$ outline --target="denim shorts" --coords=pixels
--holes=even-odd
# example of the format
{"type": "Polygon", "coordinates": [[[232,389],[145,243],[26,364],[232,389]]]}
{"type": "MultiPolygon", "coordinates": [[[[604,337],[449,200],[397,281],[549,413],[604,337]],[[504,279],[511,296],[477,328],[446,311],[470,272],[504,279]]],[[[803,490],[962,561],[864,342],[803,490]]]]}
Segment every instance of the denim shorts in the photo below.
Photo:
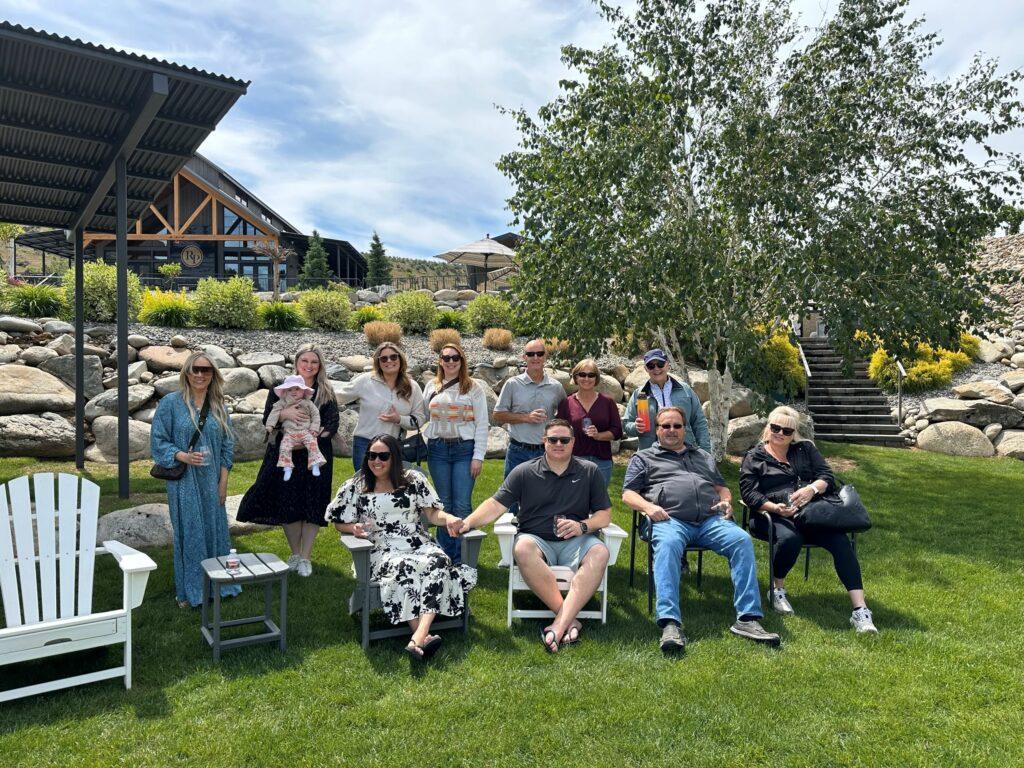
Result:
{"type": "Polygon", "coordinates": [[[536,543],[540,549],[545,560],[549,566],[565,566],[574,568],[578,567],[589,550],[593,547],[599,545],[603,546],[603,542],[595,534],[588,534],[563,540],[551,541],[529,533],[522,533],[517,535],[516,539],[528,539],[536,543]]]}

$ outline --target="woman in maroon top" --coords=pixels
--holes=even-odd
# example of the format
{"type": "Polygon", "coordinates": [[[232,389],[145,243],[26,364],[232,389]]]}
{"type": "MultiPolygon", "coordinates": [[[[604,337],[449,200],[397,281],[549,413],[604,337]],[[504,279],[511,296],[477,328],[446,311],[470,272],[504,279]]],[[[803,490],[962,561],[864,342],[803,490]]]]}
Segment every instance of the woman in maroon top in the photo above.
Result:
{"type": "Polygon", "coordinates": [[[595,360],[587,358],[581,361],[572,369],[571,375],[578,388],[577,392],[562,401],[557,410],[557,417],[570,422],[575,436],[573,455],[592,462],[597,466],[605,480],[606,486],[610,484],[612,465],[611,442],[622,438],[622,425],[618,408],[612,399],[596,390],[601,375],[595,360]]]}

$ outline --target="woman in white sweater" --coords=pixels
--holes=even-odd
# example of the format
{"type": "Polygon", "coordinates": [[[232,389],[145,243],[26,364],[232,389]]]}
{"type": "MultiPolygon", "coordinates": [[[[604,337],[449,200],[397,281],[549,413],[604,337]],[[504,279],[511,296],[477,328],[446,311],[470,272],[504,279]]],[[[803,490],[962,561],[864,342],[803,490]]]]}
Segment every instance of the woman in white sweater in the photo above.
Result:
{"type": "Polygon", "coordinates": [[[373,371],[361,374],[346,383],[337,395],[338,404],[344,404],[359,400],[359,416],[353,439],[352,461],[357,472],[361,467],[364,455],[372,438],[381,434],[388,434],[400,439],[402,430],[415,430],[423,426],[426,420],[422,388],[407,374],[407,360],[403,351],[390,342],[384,342],[377,347],[373,355],[373,371]]]}
{"type": "MultiPolygon", "coordinates": [[[[428,442],[428,465],[434,486],[446,511],[463,519],[472,511],[471,498],[475,480],[481,470],[486,451],[489,425],[486,395],[481,386],[470,378],[465,353],[457,344],[447,344],[440,351],[436,377],[426,384],[424,395],[429,420],[424,435],[428,442]]],[[[460,539],[449,536],[445,528],[437,529],[437,542],[456,565],[461,562],[460,539]]]]}

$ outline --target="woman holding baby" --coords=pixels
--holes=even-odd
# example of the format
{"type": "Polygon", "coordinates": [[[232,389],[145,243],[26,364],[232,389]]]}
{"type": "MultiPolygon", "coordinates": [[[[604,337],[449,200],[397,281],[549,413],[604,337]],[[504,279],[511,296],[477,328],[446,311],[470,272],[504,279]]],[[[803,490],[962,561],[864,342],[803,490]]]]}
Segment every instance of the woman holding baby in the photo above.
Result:
{"type": "Polygon", "coordinates": [[[268,430],[268,445],[257,479],[242,499],[237,516],[238,521],[269,525],[282,525],[291,551],[288,564],[299,575],[305,577],[312,574],[311,552],[319,528],[325,526],[324,512],[332,496],[333,460],[332,439],[339,427],[339,413],[333,390],[327,377],[325,361],[319,347],[306,343],[295,350],[294,375],[269,392],[263,418],[268,430]],[[309,454],[314,445],[319,449],[319,456],[309,454]]]}

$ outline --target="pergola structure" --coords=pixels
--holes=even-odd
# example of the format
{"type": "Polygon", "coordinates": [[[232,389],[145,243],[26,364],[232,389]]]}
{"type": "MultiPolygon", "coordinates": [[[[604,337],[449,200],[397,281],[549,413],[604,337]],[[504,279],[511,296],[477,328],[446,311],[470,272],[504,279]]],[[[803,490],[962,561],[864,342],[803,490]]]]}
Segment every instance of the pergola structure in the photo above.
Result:
{"type": "Polygon", "coordinates": [[[247,82],[0,21],[0,221],[65,229],[74,248],[76,372],[76,464],[84,467],[84,378],[83,233],[112,233],[116,243],[117,285],[118,453],[120,497],[129,495],[128,453],[127,314],[127,224],[143,215],[247,88],[247,82]]]}

